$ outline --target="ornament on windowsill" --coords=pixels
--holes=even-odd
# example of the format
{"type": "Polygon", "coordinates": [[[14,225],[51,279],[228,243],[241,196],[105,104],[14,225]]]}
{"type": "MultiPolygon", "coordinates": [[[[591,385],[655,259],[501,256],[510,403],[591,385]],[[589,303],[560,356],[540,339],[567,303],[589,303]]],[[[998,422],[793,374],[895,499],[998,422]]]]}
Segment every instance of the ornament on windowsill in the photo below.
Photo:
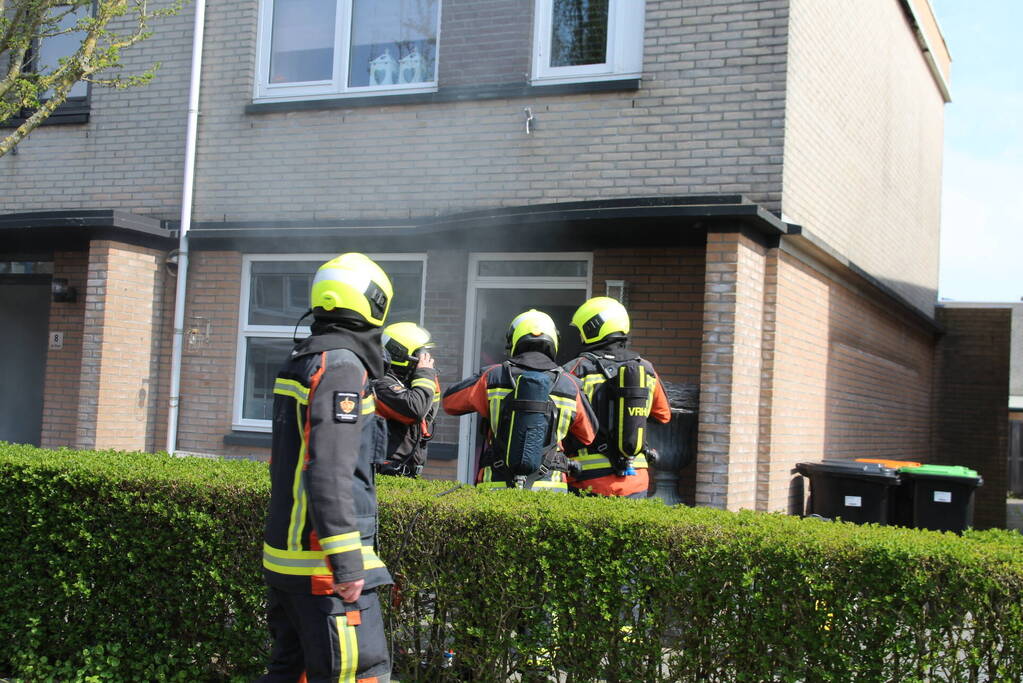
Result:
{"type": "Polygon", "coordinates": [[[398,62],[389,54],[389,50],[385,50],[385,52],[369,62],[370,75],[370,85],[390,85],[396,82],[398,74],[398,62]]]}
{"type": "Polygon", "coordinates": [[[425,61],[419,52],[415,49],[400,60],[398,70],[398,82],[403,84],[412,83],[420,83],[426,81],[426,66],[425,61]]]}

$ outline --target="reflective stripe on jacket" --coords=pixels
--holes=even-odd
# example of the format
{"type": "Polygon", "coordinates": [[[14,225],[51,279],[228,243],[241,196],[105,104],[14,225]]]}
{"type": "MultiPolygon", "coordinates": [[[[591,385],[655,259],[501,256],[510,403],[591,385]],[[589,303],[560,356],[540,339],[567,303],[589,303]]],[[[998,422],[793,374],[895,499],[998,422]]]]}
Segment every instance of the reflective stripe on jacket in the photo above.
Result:
{"type": "Polygon", "coordinates": [[[389,468],[416,468],[426,464],[426,443],[431,436],[440,401],[440,387],[435,369],[418,367],[407,382],[390,372],[384,377],[373,382],[377,413],[387,420],[388,440],[382,472],[387,473],[389,468]]]}
{"type": "MultiPolygon", "coordinates": [[[[497,433],[505,400],[514,390],[514,382],[509,364],[529,370],[554,372],[558,367],[548,358],[539,352],[524,352],[501,364],[488,366],[479,373],[448,388],[442,399],[442,407],[448,414],[459,415],[475,412],[487,419],[488,433],[480,463],[482,469],[491,470],[487,466],[498,459],[494,452],[493,434],[497,433]]],[[[578,441],[585,444],[591,442],[596,433],[596,418],[576,380],[566,373],[560,374],[549,394],[556,409],[554,429],[558,444],[570,434],[578,441]]],[[[498,467],[487,481],[490,486],[497,481],[505,481],[505,476],[498,467]]],[[[564,483],[551,481],[555,488],[564,487],[564,483]]],[[[482,483],[482,473],[476,479],[482,483]]],[[[546,488],[542,482],[538,488],[546,488]]]]}
{"type": "MultiPolygon", "coordinates": [[[[607,378],[593,357],[585,354],[565,365],[565,370],[580,380],[584,392],[593,407],[599,421],[598,433],[590,445],[569,441],[566,445],[567,454],[580,464],[582,471],[578,476],[570,477],[570,484],[607,477],[615,474],[615,469],[608,457],[602,454],[607,449],[610,431],[606,423],[609,415],[608,402],[612,400],[606,387],[607,378]]],[[[616,363],[636,359],[645,371],[647,388],[649,393],[646,406],[646,419],[666,423],[671,419],[670,405],[662,385],[652,364],[624,347],[619,347],[593,352],[609,362],[616,363]]],[[[633,461],[633,466],[636,470],[649,467],[646,456],[640,453],[633,461]]],[[[576,488],[586,488],[581,485],[576,488]]]]}
{"type": "Polygon", "coordinates": [[[372,463],[382,457],[386,442],[385,422],[375,414],[375,403],[366,370],[358,356],[347,348],[305,353],[300,343],[280,371],[274,384],[273,435],[270,467],[271,497],[266,522],[263,551],[263,573],[269,585],[290,592],[326,594],[333,592],[333,584],[365,579],[365,589],[392,582],[389,573],[375,551],[376,529],[376,496],[372,463]]]}

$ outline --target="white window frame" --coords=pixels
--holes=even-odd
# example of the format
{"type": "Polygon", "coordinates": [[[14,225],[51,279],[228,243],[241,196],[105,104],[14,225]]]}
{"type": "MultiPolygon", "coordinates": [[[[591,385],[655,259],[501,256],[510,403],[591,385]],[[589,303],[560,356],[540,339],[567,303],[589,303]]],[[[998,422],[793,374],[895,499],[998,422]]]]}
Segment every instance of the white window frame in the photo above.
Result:
{"type": "Polygon", "coordinates": [[[617,80],[641,77],[642,72],[645,0],[609,0],[607,62],[599,64],[559,67],[548,67],[551,48],[551,37],[553,0],[536,0],[534,16],[534,37],[532,85],[550,85],[602,80],[617,80]]]}
{"type": "MultiPolygon", "coordinates": [[[[251,270],[253,262],[284,262],[307,261],[321,264],[335,257],[336,253],[305,253],[301,254],[245,254],[242,258],[239,317],[236,347],[236,361],[232,428],[237,431],[260,432],[272,432],[272,420],[260,420],[243,417],[244,386],[247,340],[251,338],[265,338],[292,339],[295,332],[294,326],[254,325],[248,323],[251,283],[251,270]]],[[[428,264],[426,253],[366,254],[374,260],[387,261],[418,261],[422,263],[422,280],[419,325],[423,324],[425,304],[426,277],[428,264]]],[[[298,328],[297,334],[301,337],[310,335],[310,326],[304,325],[298,328]]]]}
{"type": "Polygon", "coordinates": [[[430,83],[351,87],[347,86],[351,37],[353,0],[336,0],[333,78],[329,80],[310,82],[274,84],[269,82],[274,0],[260,0],[257,36],[257,62],[253,101],[281,101],[327,99],[348,97],[422,93],[436,92],[440,57],[440,25],[443,0],[437,0],[437,41],[433,79],[430,83]]]}
{"type": "MultiPolygon", "coordinates": [[[[584,290],[586,300],[592,296],[593,267],[593,252],[512,252],[508,253],[473,253],[469,255],[465,324],[463,344],[463,377],[468,377],[479,370],[480,339],[477,330],[476,310],[479,289],[575,289],[584,290]],[[528,277],[524,276],[479,276],[479,264],[483,261],[578,261],[587,263],[586,276],[557,277],[547,276],[528,277]]],[[[472,450],[475,436],[472,413],[459,418],[457,475],[461,482],[471,483],[475,473],[470,471],[472,450]]],[[[516,315],[519,311],[509,311],[509,315],[516,315]]]]}

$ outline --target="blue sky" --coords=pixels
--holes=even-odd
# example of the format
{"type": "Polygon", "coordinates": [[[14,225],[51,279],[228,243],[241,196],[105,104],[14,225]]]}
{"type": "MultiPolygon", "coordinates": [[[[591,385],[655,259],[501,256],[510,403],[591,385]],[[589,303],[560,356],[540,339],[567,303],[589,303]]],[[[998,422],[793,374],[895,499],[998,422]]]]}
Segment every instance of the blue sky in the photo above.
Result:
{"type": "Polygon", "coordinates": [[[1019,30],[1023,23],[1023,0],[931,0],[953,60],[951,80],[952,103],[946,105],[941,254],[939,297],[961,301],[1020,301],[1023,296],[1023,52],[1019,30]]]}

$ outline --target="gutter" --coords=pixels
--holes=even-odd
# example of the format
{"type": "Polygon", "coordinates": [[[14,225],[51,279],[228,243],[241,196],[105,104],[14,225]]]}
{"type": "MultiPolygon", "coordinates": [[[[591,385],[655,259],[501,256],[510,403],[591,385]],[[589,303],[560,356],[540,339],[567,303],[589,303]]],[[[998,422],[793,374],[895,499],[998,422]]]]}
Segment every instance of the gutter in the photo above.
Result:
{"type": "Polygon", "coordinates": [[[199,99],[201,80],[201,68],[204,37],[205,10],[206,0],[196,0],[192,50],[192,62],[188,105],[185,160],[184,164],[179,236],[179,253],[173,329],[171,372],[166,451],[172,455],[176,452],[178,425],[184,317],[188,269],[188,235],[192,214],[199,99]]]}

